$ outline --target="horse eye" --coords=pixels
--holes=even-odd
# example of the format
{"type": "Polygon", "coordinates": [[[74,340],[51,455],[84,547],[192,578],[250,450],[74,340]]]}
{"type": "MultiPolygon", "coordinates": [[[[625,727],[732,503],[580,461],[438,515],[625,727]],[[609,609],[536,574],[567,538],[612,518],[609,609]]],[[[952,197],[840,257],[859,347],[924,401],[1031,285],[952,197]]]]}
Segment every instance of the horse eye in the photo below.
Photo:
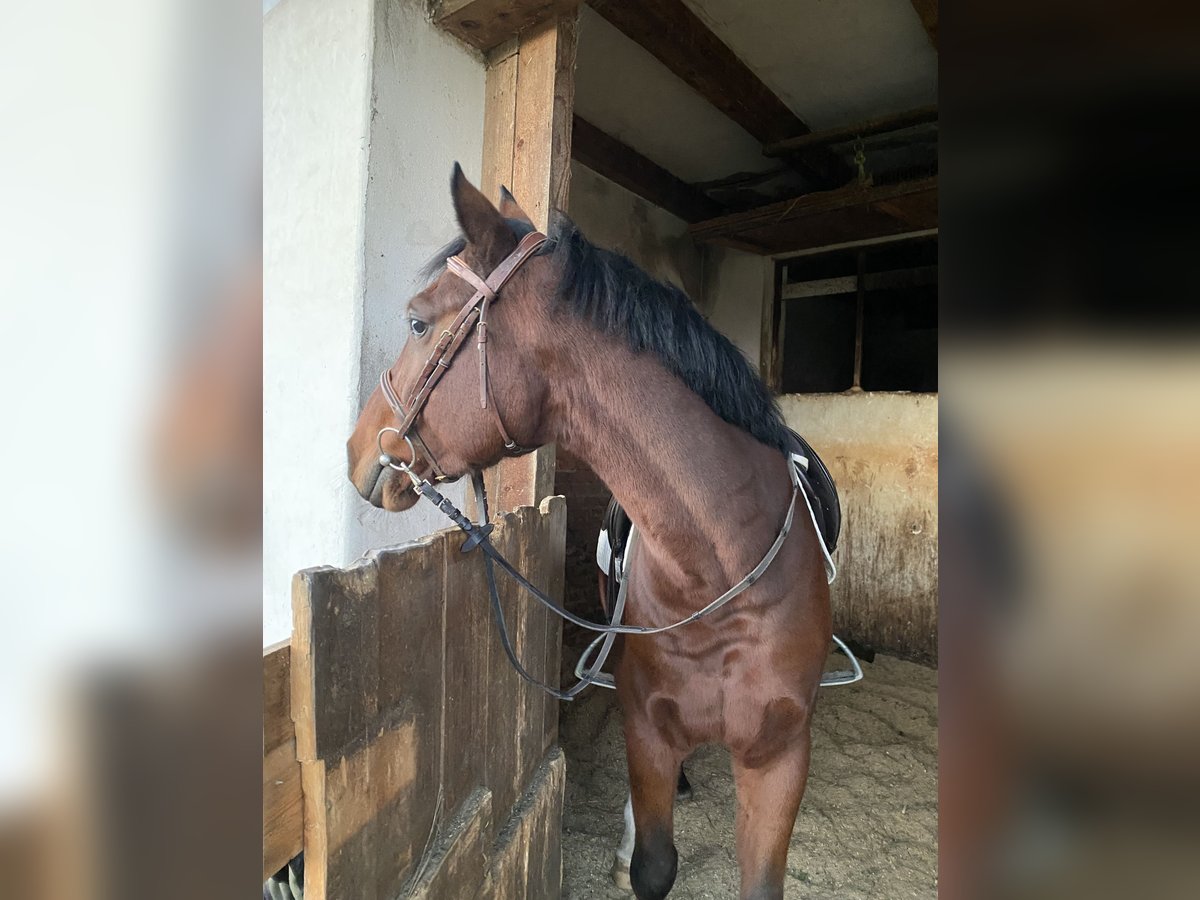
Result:
{"type": "Polygon", "coordinates": [[[414,318],[410,319],[410,327],[413,334],[418,337],[425,335],[428,330],[428,325],[424,321],[414,318]]]}

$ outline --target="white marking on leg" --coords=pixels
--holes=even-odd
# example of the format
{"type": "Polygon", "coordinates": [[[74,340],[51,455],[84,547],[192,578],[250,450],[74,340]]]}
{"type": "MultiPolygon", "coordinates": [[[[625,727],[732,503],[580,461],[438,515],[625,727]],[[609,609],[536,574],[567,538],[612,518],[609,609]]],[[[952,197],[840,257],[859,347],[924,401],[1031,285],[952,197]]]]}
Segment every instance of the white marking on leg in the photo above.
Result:
{"type": "Polygon", "coordinates": [[[622,840],[616,852],[617,858],[626,866],[630,865],[635,841],[635,827],[631,794],[627,799],[624,811],[624,818],[625,828],[622,840]]]}

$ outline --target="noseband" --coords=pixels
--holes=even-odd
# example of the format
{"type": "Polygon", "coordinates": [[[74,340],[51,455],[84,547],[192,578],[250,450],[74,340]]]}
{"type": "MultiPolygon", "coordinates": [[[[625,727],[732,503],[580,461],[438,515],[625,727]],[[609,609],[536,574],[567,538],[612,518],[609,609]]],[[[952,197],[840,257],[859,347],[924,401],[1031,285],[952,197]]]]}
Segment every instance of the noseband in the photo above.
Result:
{"type": "Polygon", "coordinates": [[[535,231],[522,238],[513,252],[484,280],[458,256],[449,257],[446,264],[448,271],[471,285],[476,290],[434,345],[417,379],[405,405],[393,387],[390,367],[380,374],[380,388],[384,397],[401,422],[397,427],[386,426],[378,431],[377,440],[380,452],[379,464],[407,473],[416,465],[419,448],[440,482],[448,478],[416,430],[415,423],[427,403],[432,392],[445,373],[472,330],[476,329],[479,360],[480,408],[489,410],[507,451],[514,455],[526,451],[512,439],[499,413],[488,377],[487,344],[487,313],[490,305],[499,298],[499,292],[520,267],[546,243],[547,236],[535,231]],[[399,462],[383,449],[382,441],[384,433],[394,433],[407,444],[410,454],[409,462],[399,462]]]}

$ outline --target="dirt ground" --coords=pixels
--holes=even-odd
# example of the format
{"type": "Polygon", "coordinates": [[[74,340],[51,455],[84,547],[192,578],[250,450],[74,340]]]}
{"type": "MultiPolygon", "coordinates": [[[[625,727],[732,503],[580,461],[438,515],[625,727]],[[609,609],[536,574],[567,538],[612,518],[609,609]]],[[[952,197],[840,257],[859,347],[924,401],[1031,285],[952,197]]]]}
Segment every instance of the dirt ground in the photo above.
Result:
{"type": "MultiPolygon", "coordinates": [[[[823,900],[895,900],[937,897],[937,670],[879,655],[874,664],[864,664],[866,679],[855,685],[822,689],[814,719],[814,742],[810,778],[792,838],[785,895],[790,898],[823,900]]],[[[627,786],[620,714],[612,691],[594,689],[563,709],[560,730],[568,765],[563,828],[564,899],[571,900],[620,900],[631,896],[614,887],[608,874],[621,833],[627,786]]],[[[734,788],[727,751],[718,747],[702,747],[684,765],[695,792],[693,799],[676,804],[676,843],[680,857],[679,874],[669,900],[704,900],[737,897],[738,875],[733,849],[734,788]]]]}

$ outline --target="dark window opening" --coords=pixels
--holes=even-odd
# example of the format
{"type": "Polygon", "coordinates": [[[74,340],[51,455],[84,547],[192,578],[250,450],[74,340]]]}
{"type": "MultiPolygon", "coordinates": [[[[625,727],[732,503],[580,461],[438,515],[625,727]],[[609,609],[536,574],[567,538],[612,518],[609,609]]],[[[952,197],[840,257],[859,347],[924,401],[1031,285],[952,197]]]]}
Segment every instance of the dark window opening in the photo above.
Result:
{"type": "Polygon", "coordinates": [[[813,393],[840,392],[850,389],[854,382],[854,355],[857,309],[856,293],[822,296],[819,302],[792,301],[785,305],[781,320],[784,345],[790,351],[784,355],[782,370],[782,388],[785,393],[813,393]]]}
{"type": "Polygon", "coordinates": [[[785,393],[836,393],[850,390],[936,392],[937,386],[937,243],[935,237],[868,248],[841,250],[784,262],[777,340],[779,387],[785,393]]]}
{"type": "Polygon", "coordinates": [[[897,391],[935,392],[937,387],[937,287],[933,285],[866,293],[864,300],[862,335],[862,359],[860,386],[865,391],[897,391]]]}

